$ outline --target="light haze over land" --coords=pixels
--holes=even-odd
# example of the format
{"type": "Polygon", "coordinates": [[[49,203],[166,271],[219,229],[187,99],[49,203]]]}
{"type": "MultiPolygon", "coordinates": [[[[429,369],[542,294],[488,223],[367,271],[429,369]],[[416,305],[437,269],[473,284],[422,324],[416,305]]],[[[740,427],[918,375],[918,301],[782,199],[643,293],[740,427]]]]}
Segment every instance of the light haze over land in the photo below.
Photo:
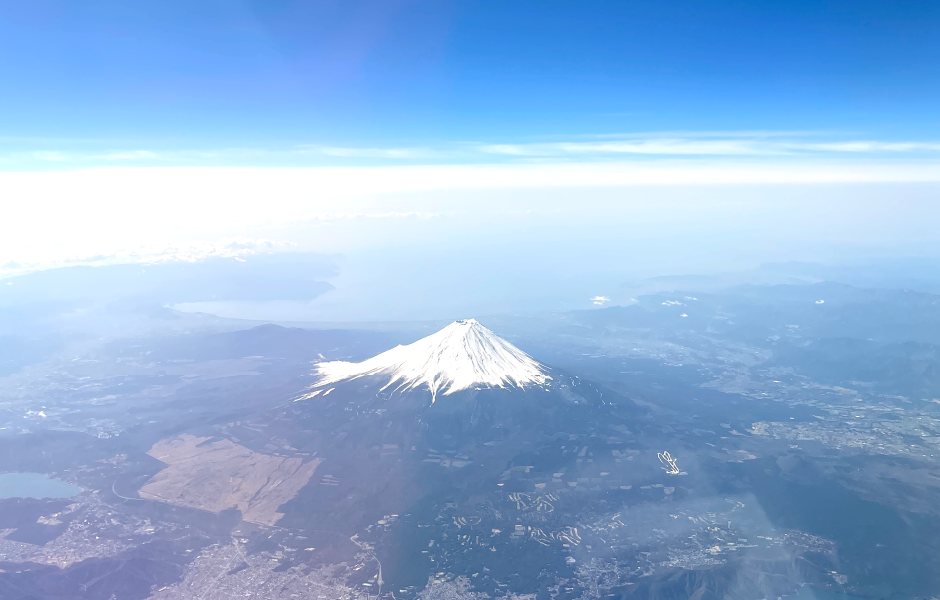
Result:
{"type": "Polygon", "coordinates": [[[33,0],[0,3],[0,597],[4,600],[292,600],[707,600],[940,598],[940,2],[706,0],[549,2],[532,0],[227,0],[223,2],[33,0]]]}

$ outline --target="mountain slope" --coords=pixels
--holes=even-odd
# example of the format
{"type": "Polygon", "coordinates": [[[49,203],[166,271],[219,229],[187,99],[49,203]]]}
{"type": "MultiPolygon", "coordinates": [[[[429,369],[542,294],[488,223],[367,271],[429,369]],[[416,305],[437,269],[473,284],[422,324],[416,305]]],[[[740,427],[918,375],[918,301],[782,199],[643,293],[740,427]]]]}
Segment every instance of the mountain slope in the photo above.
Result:
{"type": "MultiPolygon", "coordinates": [[[[537,590],[539,574],[549,566],[557,572],[571,573],[566,547],[558,539],[550,547],[540,542],[527,545],[523,561],[518,558],[522,536],[514,534],[523,516],[539,531],[563,531],[592,492],[590,503],[605,502],[633,481],[628,456],[640,455],[643,411],[612,390],[536,361],[474,320],[458,321],[415,343],[396,347],[359,363],[325,362],[315,365],[313,386],[265,428],[267,434],[321,461],[315,480],[278,511],[285,515],[277,524],[288,529],[327,529],[340,534],[310,545],[342,544],[357,532],[374,544],[391,590],[424,585],[432,574],[452,567],[467,575],[489,573],[500,580],[514,578],[524,561],[527,575],[521,590],[537,590]],[[522,516],[512,494],[541,497],[550,484],[556,491],[540,510],[522,516]],[[598,482],[614,473],[621,461],[616,479],[601,490],[598,482]],[[473,544],[467,543],[467,527],[464,516],[474,529],[473,544]]],[[[656,476],[662,471],[654,455],[646,470],[656,476]]]]}
{"type": "Polygon", "coordinates": [[[541,364],[473,319],[454,322],[441,330],[414,343],[396,347],[359,363],[334,361],[315,364],[316,382],[294,404],[295,421],[311,429],[334,433],[346,429],[351,437],[373,446],[400,441],[391,439],[395,430],[406,447],[425,444],[438,448],[455,448],[465,444],[514,438],[513,445],[523,444],[561,430],[592,430],[607,419],[611,398],[595,384],[541,364]]]}

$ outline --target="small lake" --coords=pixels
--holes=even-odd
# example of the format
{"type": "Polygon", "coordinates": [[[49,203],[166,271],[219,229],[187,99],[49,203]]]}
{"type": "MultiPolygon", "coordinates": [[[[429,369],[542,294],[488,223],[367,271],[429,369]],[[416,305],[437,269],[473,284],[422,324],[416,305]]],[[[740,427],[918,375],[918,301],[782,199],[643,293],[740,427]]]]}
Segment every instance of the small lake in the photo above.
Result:
{"type": "Polygon", "coordinates": [[[53,479],[44,474],[36,473],[0,473],[0,499],[21,497],[38,499],[45,498],[66,498],[74,496],[81,492],[81,488],[57,479],[53,479]]]}

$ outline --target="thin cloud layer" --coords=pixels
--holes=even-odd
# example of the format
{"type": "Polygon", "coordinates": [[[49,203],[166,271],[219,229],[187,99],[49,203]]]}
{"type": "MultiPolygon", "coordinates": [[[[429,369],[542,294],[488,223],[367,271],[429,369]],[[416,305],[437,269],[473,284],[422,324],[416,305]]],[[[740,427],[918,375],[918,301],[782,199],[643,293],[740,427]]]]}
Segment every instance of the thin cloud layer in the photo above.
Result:
{"type": "Polygon", "coordinates": [[[102,142],[89,141],[77,144],[85,149],[45,147],[26,153],[0,153],[0,162],[9,170],[115,166],[130,164],[170,166],[217,166],[284,167],[338,165],[350,166],[384,164],[491,164],[529,162],[543,160],[598,162],[655,158],[689,159],[755,158],[784,161],[796,158],[831,158],[849,156],[859,159],[881,158],[895,160],[934,159],[940,157],[940,142],[932,140],[880,140],[823,132],[742,131],[738,132],[666,132],[603,134],[547,141],[469,142],[439,142],[416,146],[304,144],[287,146],[170,149],[120,148],[110,141],[108,147],[88,150],[102,142]]]}
{"type": "MultiPolygon", "coordinates": [[[[630,209],[635,212],[623,223],[628,226],[642,216],[655,225],[676,222],[676,208],[661,207],[656,198],[682,187],[701,199],[680,209],[716,220],[719,227],[764,210],[760,193],[730,212],[725,192],[713,192],[714,186],[788,186],[798,184],[940,183],[940,159],[901,161],[877,160],[688,160],[573,162],[287,168],[119,167],[62,171],[0,172],[0,187],[8,201],[0,227],[0,263],[47,264],[98,256],[146,261],[162,255],[185,261],[187,256],[224,255],[232,249],[216,249],[212,240],[243,239],[286,240],[316,251],[331,252],[389,244],[417,243],[428,235],[450,240],[450,228],[470,228],[468,219],[489,215],[476,235],[490,235],[488,228],[517,219],[517,215],[556,215],[561,206],[570,213],[565,222],[584,214],[588,197],[601,211],[630,209]],[[640,188],[663,188],[656,193],[640,188]],[[172,246],[154,251],[145,248],[172,246]]],[[[780,223],[779,213],[767,216],[767,223],[780,223]]],[[[605,223],[605,219],[596,215],[590,223],[605,223]]],[[[893,203],[904,202],[904,196],[894,196],[893,203]]]]}
{"type": "Polygon", "coordinates": [[[438,153],[434,150],[427,148],[374,148],[352,147],[322,146],[304,146],[299,149],[300,152],[306,152],[312,154],[321,154],[326,156],[346,158],[373,158],[396,159],[413,159],[434,157],[438,153]]]}
{"type": "Polygon", "coordinates": [[[227,238],[214,241],[200,241],[142,245],[91,254],[77,254],[60,256],[51,261],[8,260],[0,264],[0,276],[8,276],[30,272],[41,268],[60,267],[78,265],[104,265],[130,262],[152,264],[176,262],[196,262],[209,258],[233,258],[237,260],[260,253],[288,251],[297,246],[293,242],[245,238],[227,238]]]}
{"type": "Polygon", "coordinates": [[[787,156],[811,154],[854,153],[940,153],[940,143],[926,142],[886,142],[874,141],[808,142],[785,140],[758,140],[750,138],[708,139],[680,138],[660,138],[655,139],[519,144],[501,144],[480,146],[480,151],[491,154],[520,157],[526,156],[551,157],[601,155],[707,156],[787,156]]]}

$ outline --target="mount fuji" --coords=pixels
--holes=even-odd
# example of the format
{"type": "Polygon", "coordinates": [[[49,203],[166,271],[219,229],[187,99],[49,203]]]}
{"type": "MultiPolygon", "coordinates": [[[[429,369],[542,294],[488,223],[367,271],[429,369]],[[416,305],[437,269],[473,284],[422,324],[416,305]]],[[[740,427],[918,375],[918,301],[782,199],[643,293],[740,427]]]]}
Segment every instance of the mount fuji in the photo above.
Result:
{"type": "MultiPolygon", "coordinates": [[[[391,348],[361,362],[325,361],[312,366],[313,383],[271,421],[266,431],[287,445],[322,460],[320,483],[304,489],[285,509],[280,525],[286,528],[312,528],[354,532],[372,526],[373,534],[386,536],[381,560],[388,573],[398,573],[394,585],[414,585],[428,576],[421,568],[445,569],[444,564],[429,560],[442,542],[426,538],[433,530],[443,532],[448,523],[464,524],[449,506],[490,516],[507,511],[507,494],[522,493],[536,497],[547,484],[555,485],[564,471],[589,468],[595,477],[630,443],[631,453],[643,424],[642,409],[616,391],[542,363],[475,320],[457,321],[416,342],[391,348]],[[400,529],[386,532],[389,516],[403,520],[400,529]]],[[[474,546],[471,573],[484,568],[508,578],[510,561],[487,541],[485,546],[474,546]]],[[[567,569],[563,553],[538,544],[537,561],[567,569]]],[[[563,526],[570,525],[559,502],[557,512],[528,515],[563,526]]],[[[448,529],[447,542],[450,555],[471,551],[448,529]]],[[[478,515],[470,518],[489,536],[506,527],[499,519],[484,527],[478,515]]],[[[332,545],[348,539],[333,535],[332,545]]],[[[503,549],[510,554],[517,545],[509,544],[503,549]]]]}
{"type": "Polygon", "coordinates": [[[315,383],[294,404],[302,412],[323,418],[360,415],[360,426],[372,413],[398,422],[418,424],[432,439],[440,436],[501,438],[529,430],[550,431],[571,420],[590,413],[589,406],[600,408],[606,403],[605,393],[593,384],[542,364],[474,319],[456,321],[433,334],[407,345],[400,345],[361,362],[331,361],[314,365],[315,383]]]}
{"type": "Polygon", "coordinates": [[[353,380],[365,377],[375,377],[388,379],[381,390],[407,391],[426,386],[431,393],[432,404],[439,394],[448,395],[473,388],[517,388],[523,390],[527,387],[543,386],[552,379],[547,368],[473,319],[456,321],[435,333],[408,345],[401,345],[360,363],[336,361],[317,364],[316,370],[321,379],[315,386],[321,389],[313,392],[307,397],[315,397],[326,386],[346,380],[353,380]]]}

